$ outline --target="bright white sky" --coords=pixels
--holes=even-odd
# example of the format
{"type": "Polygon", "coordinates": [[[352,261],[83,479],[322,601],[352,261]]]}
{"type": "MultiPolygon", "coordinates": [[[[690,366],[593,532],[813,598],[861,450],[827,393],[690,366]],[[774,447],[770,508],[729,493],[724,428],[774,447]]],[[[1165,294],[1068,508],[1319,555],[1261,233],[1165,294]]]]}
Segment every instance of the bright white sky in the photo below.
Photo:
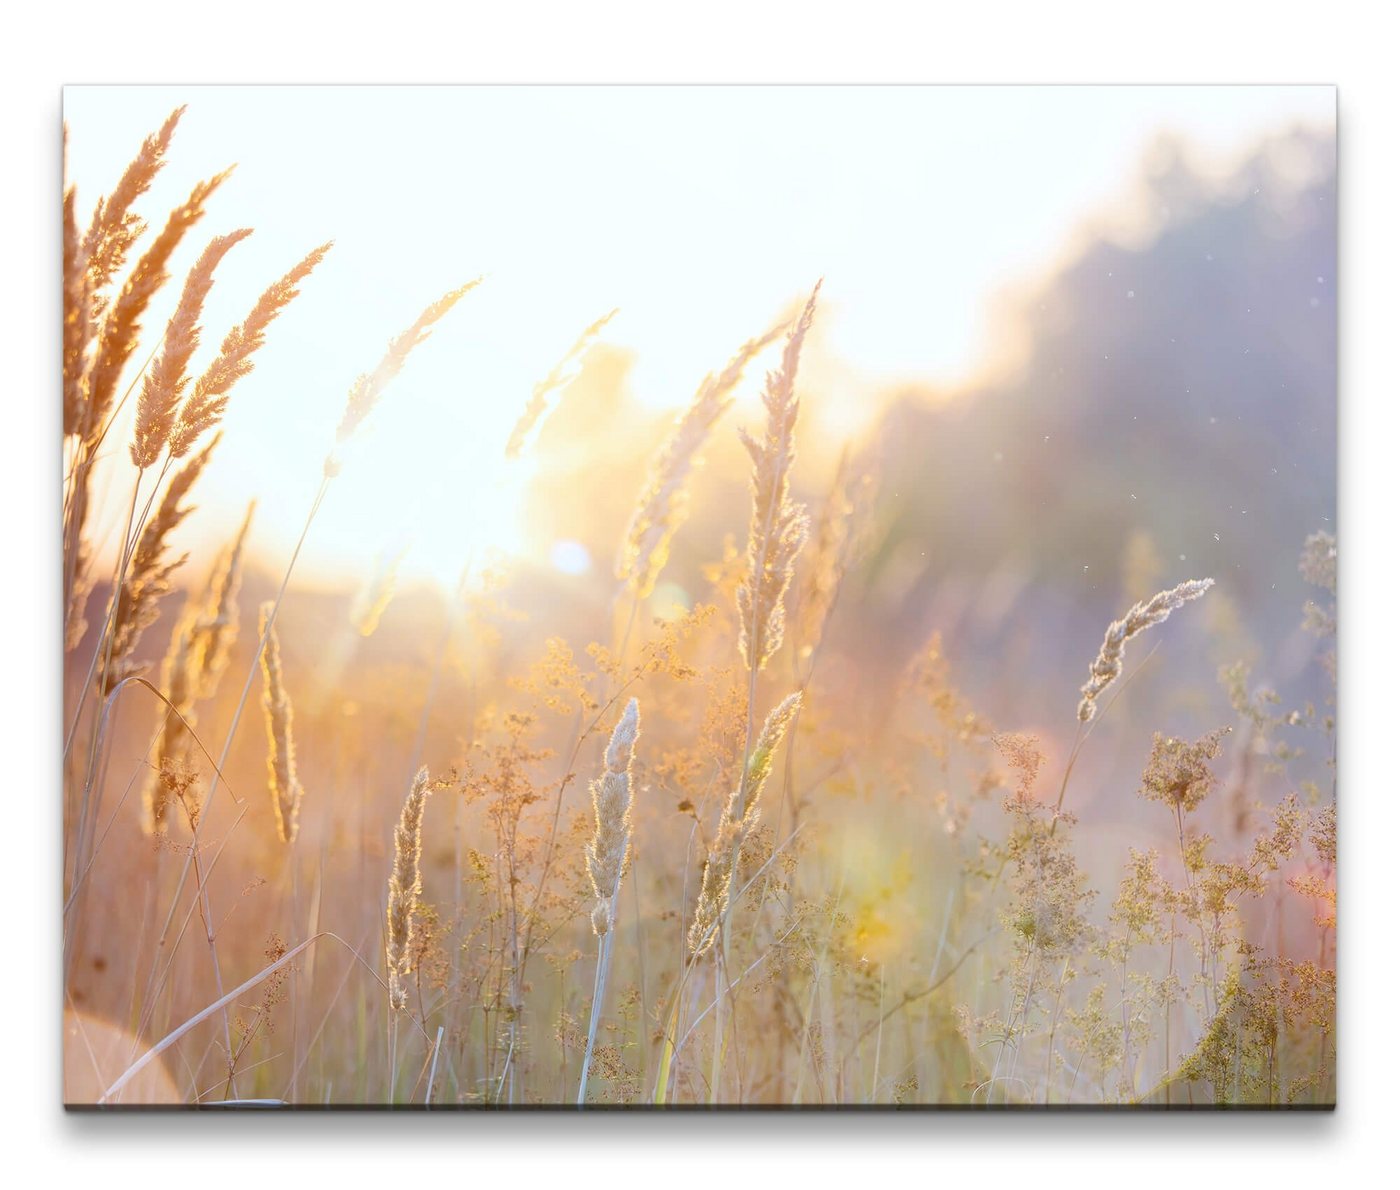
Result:
{"type": "MultiPolygon", "coordinates": [[[[66,88],[70,177],[78,184],[80,218],[116,179],[142,139],[179,103],[189,104],[166,169],[140,207],[155,227],[195,180],[236,161],[239,167],[175,262],[177,284],[209,236],[246,225],[256,232],[225,259],[205,314],[205,349],[210,352],[268,284],[317,243],[335,238],[335,250],[271,331],[253,373],[234,391],[222,446],[200,486],[204,535],[212,517],[233,520],[250,494],[261,499],[254,548],[284,558],[299,529],[350,384],[431,298],[481,273],[487,276],[417,353],[373,417],[316,523],[303,571],[365,576],[376,553],[414,539],[403,569],[451,580],[471,547],[509,538],[505,511],[472,515],[528,392],[585,325],[618,306],[604,339],[636,351],[635,396],[660,407],[684,403],[700,378],[823,277],[823,343],[861,383],[953,382],[974,368],[987,339],[987,300],[1005,286],[1046,266],[1077,222],[1121,197],[1148,141],[1164,129],[1183,133],[1207,159],[1227,160],[1263,134],[1299,120],[1332,126],[1336,93],[1329,87],[571,88],[66,88]]],[[[163,327],[170,304],[153,307],[147,329],[163,327]]]]}

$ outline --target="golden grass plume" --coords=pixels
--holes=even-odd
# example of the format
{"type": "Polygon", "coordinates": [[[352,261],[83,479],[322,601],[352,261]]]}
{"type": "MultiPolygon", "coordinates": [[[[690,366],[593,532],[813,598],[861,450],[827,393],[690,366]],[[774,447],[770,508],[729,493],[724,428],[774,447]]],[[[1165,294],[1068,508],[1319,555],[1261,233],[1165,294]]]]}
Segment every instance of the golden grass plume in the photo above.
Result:
{"type": "Polygon", "coordinates": [[[217,436],[172,477],[153,516],[148,519],[138,540],[119,591],[111,629],[112,639],[104,694],[119,682],[142,669],[135,659],[136,648],[144,632],[157,619],[159,601],[169,592],[171,575],[185,562],[187,554],[171,559],[166,556],[168,537],[194,508],[181,503],[202,471],[219,440],[217,436]]]}
{"type": "Polygon", "coordinates": [[[272,621],[275,610],[274,602],[268,601],[260,606],[259,631],[266,638],[260,661],[264,677],[264,703],[269,739],[269,783],[279,840],[288,844],[294,842],[297,833],[302,790],[296,771],[292,704],[285,688],[278,637],[272,621]]]}
{"type": "Polygon", "coordinates": [[[733,394],[749,361],[782,333],[782,327],[775,327],[764,335],[744,343],[721,372],[705,376],[691,402],[674,425],[667,440],[654,457],[626,533],[615,573],[641,599],[650,595],[668,559],[673,538],[685,520],[688,510],[688,479],[700,460],[698,456],[716,422],[733,404],[733,394]]]}
{"type": "Polygon", "coordinates": [[[65,438],[82,433],[85,406],[84,381],[88,363],[92,334],[94,298],[88,261],[76,223],[76,191],[70,186],[65,193],[63,204],[63,287],[64,309],[62,359],[63,385],[63,433],[65,438]]]}
{"type": "MultiPolygon", "coordinates": [[[[433,326],[445,316],[465,294],[481,283],[480,277],[445,294],[425,308],[406,330],[391,340],[382,359],[373,371],[359,376],[350,389],[345,410],[336,432],[335,442],[338,447],[347,442],[378,402],[389,383],[399,374],[412,351],[429,337],[433,326]]],[[[331,476],[338,472],[339,466],[333,454],[326,461],[326,473],[331,476]]]]}
{"type": "Polygon", "coordinates": [[[394,836],[394,859],[387,890],[387,918],[386,963],[391,1007],[398,1010],[406,1009],[407,993],[402,979],[410,972],[414,928],[413,915],[421,890],[422,823],[430,787],[428,769],[424,767],[417,772],[404,803],[394,836]]]}
{"type": "Polygon", "coordinates": [[[168,262],[184,236],[204,215],[206,203],[231,174],[231,168],[197,184],[184,203],[172,212],[162,230],[132,268],[120,291],[103,319],[95,355],[88,373],[83,424],[85,439],[92,440],[99,436],[121,375],[139,340],[142,319],[151,299],[168,278],[168,262]]]}
{"type": "Polygon", "coordinates": [[[545,378],[536,385],[508,440],[505,452],[506,458],[518,458],[538,435],[549,410],[567,386],[575,380],[581,371],[583,357],[606,325],[619,312],[614,309],[587,327],[545,378]]]}
{"type": "Polygon", "coordinates": [[[171,113],[158,131],[147,137],[110,195],[98,200],[87,232],[82,241],[82,254],[86,260],[92,291],[99,296],[122,269],[129,251],[145,230],[146,223],[130,208],[148,189],[163,166],[176,128],[186,109],[182,104],[171,113]]]}
{"type": "Polygon", "coordinates": [[[729,905],[735,866],[740,849],[758,822],[759,800],[772,766],[773,756],[801,705],[803,694],[799,691],[788,696],[769,713],[750,755],[743,775],[733,791],[723,811],[709,849],[696,911],[688,935],[688,944],[693,957],[698,958],[707,952],[715,941],[719,925],[729,905]]]}
{"type": "Polygon", "coordinates": [[[198,663],[194,670],[196,697],[204,699],[212,696],[227,666],[238,629],[238,594],[241,582],[242,560],[256,505],[251,501],[238,531],[217,558],[206,586],[196,626],[199,648],[196,658],[198,663]]]}
{"type": "Polygon", "coordinates": [[[133,464],[142,470],[153,464],[168,443],[179,406],[189,382],[186,372],[202,334],[199,320],[207,295],[212,287],[214,271],[225,255],[240,241],[252,234],[252,229],[244,228],[212,239],[189,272],[175,312],[167,326],[160,352],[144,376],[138,402],[135,432],[130,451],[133,464]]]}
{"type": "Polygon", "coordinates": [[[169,702],[157,750],[157,764],[143,794],[145,831],[152,834],[164,828],[169,806],[169,787],[161,775],[189,764],[194,742],[190,729],[194,726],[196,702],[212,697],[229,660],[238,627],[238,592],[241,580],[241,561],[254,510],[252,502],[235,537],[220,551],[202,588],[190,592],[161,668],[160,689],[169,702]]]}
{"type": "MultiPolygon", "coordinates": [[[[71,185],[65,189],[63,205],[64,249],[64,333],[63,366],[64,385],[63,434],[86,439],[97,427],[89,409],[86,386],[93,332],[109,301],[108,288],[125,263],[129,251],[143,233],[147,224],[130,208],[146,192],[163,165],[173,134],[185,107],[176,108],[157,132],[147,137],[110,195],[97,201],[86,234],[78,231],[76,212],[77,190],[71,185]]],[[[67,128],[64,135],[66,153],[67,128]]]]}
{"type": "Polygon", "coordinates": [[[795,455],[794,433],[799,404],[795,385],[802,344],[810,327],[820,286],[819,282],[788,338],[779,369],[768,374],[763,400],[768,416],[762,442],[741,430],[740,437],[752,460],[753,508],[749,535],[745,578],[736,595],[740,620],[739,648],[746,665],[760,670],[782,644],[785,625],[785,596],[793,574],[795,559],[807,537],[809,523],[805,509],[791,500],[789,492],[790,472],[795,455]]]}
{"type": "Polygon", "coordinates": [[[188,400],[182,406],[169,437],[169,449],[173,458],[184,457],[201,434],[221,421],[233,385],[252,370],[251,356],[264,345],[267,327],[300,292],[298,287],[318,265],[333,245],[329,241],[314,249],[287,273],[264,292],[243,322],[228,332],[215,359],[195,383],[188,400]]]}

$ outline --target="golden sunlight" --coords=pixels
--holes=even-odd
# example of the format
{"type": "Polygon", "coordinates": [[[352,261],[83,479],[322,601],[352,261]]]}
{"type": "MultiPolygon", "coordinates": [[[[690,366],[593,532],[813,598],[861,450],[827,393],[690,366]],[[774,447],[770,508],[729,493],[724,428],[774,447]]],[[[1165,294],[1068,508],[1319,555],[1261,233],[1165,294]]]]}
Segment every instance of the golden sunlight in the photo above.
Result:
{"type": "Polygon", "coordinates": [[[69,1104],[244,1106],[1336,1106],[1336,149],[1331,88],[81,88],[65,94],[62,569],[65,1096],[69,1104]]]}

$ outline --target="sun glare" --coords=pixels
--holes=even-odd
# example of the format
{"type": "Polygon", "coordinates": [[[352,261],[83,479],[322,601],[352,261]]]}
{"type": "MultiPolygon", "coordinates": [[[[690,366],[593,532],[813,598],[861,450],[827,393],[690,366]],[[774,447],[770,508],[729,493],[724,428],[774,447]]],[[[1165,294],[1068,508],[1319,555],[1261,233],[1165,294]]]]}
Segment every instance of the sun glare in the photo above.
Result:
{"type": "MultiPolygon", "coordinates": [[[[878,398],[842,399],[969,373],[984,311],[980,300],[1020,267],[1048,256],[1066,226],[1107,196],[1152,127],[1177,126],[1218,151],[1232,151],[1287,106],[1308,119],[1326,116],[1327,95],[1242,88],[1206,103],[1183,90],[1138,88],[1107,101],[1091,88],[1046,89],[1030,107],[1019,89],[668,90],[639,105],[627,89],[516,89],[509,132],[481,116],[487,91],[388,89],[340,94],[337,120],[324,126],[315,170],[308,170],[300,112],[315,96],[295,89],[200,89],[176,149],[185,168],[208,171],[243,162],[210,208],[212,228],[248,223],[256,233],[227,255],[205,309],[202,352],[209,352],[267,282],[313,244],[335,236],[335,247],[281,323],[228,411],[221,448],[202,484],[204,507],[231,528],[241,519],[250,488],[260,499],[251,548],[275,567],[295,544],[327,441],[350,385],[429,295],[484,273],[485,281],[441,323],[363,430],[304,550],[300,574],[326,581],[359,581],[389,541],[411,536],[403,573],[451,586],[471,553],[493,549],[551,566],[552,537],[525,522],[525,476],[501,457],[529,395],[585,327],[620,306],[598,341],[627,353],[626,398],[642,413],[677,409],[739,343],[788,309],[811,279],[825,274],[828,312],[811,346],[812,425],[833,442],[859,434],[879,412],[878,398]],[[975,101],[985,113],[975,145],[938,114],[975,101]],[[1093,140],[1098,155],[1059,153],[1037,123],[1093,140]],[[1026,152],[1040,163],[1035,205],[1018,200],[1026,152]],[[416,213],[388,234],[381,218],[407,195],[416,213]],[[351,165],[372,149],[383,167],[370,177],[351,165]],[[765,187],[735,192],[725,178],[765,177],[765,187]],[[930,137],[914,151],[901,130],[918,124],[930,137]],[[790,133],[777,143],[766,131],[779,123],[790,133]],[[937,202],[945,216],[932,225],[925,213],[937,202]],[[481,185],[486,177],[513,179],[509,187],[481,185]],[[870,118],[851,123],[852,103],[870,118]]],[[[166,88],[68,89],[69,169],[86,204],[145,132],[188,95],[166,88]]],[[[147,326],[163,326],[179,292],[172,285],[152,303],[147,326]]],[[[153,184],[151,210],[177,200],[176,170],[153,184]]],[[[129,439],[134,396],[112,426],[113,441],[129,439]]],[[[755,409],[755,382],[739,391],[740,411],[755,409]]],[[[171,266],[177,277],[189,266],[187,245],[171,266]]]]}

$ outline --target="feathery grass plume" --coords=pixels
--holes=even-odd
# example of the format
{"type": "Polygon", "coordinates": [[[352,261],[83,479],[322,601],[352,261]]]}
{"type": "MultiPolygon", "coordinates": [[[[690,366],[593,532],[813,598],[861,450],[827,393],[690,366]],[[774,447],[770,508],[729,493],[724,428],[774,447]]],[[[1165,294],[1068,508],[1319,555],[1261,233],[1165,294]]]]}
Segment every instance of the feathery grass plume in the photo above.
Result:
{"type": "Polygon", "coordinates": [[[162,166],[176,127],[186,108],[182,105],[174,110],[157,132],[147,137],[109,197],[98,200],[83,245],[91,287],[97,303],[96,313],[101,314],[104,300],[102,292],[122,268],[130,248],[145,231],[145,221],[131,211],[132,204],[147,191],[162,166]]]}
{"type": "Polygon", "coordinates": [[[242,558],[257,502],[250,501],[243,521],[233,540],[221,554],[207,585],[208,595],[198,626],[200,641],[197,672],[197,698],[205,699],[212,696],[229,662],[233,645],[237,637],[239,617],[238,596],[242,573],[242,558]]]}
{"type": "Polygon", "coordinates": [[[664,445],[654,457],[627,530],[616,569],[616,577],[626,583],[639,599],[650,595],[668,559],[671,542],[688,514],[688,478],[699,462],[699,454],[716,422],[732,405],[734,391],[749,361],[782,333],[781,326],[743,344],[721,373],[706,375],[687,409],[680,415],[664,445]]]}
{"type": "Polygon", "coordinates": [[[387,891],[387,922],[386,961],[391,1009],[406,1010],[408,993],[402,979],[411,972],[414,931],[413,915],[421,890],[422,822],[430,788],[428,769],[424,767],[417,772],[404,803],[394,836],[394,860],[387,891]]]}
{"type": "Polygon", "coordinates": [[[632,827],[630,815],[633,789],[631,767],[639,731],[639,705],[636,698],[631,698],[616,725],[605,753],[604,774],[591,785],[595,819],[595,833],[586,853],[588,873],[597,900],[592,911],[592,922],[595,933],[601,937],[612,928],[613,899],[619,885],[630,846],[632,827]]]}
{"type": "Polygon", "coordinates": [[[93,579],[89,571],[91,553],[85,534],[92,458],[119,374],[135,343],[139,318],[150,295],[164,280],[163,263],[184,231],[170,229],[133,271],[119,297],[122,317],[96,325],[109,308],[108,286],[124,264],[127,252],[145,229],[145,222],[130,211],[131,204],[145,191],[160,168],[183,107],[175,110],[158,133],[147,139],[110,197],[97,203],[88,232],[80,238],[76,221],[76,190],[69,186],[64,200],[64,246],[63,433],[78,443],[70,472],[71,484],[64,506],[64,552],[65,648],[72,649],[80,642],[88,626],[84,614],[93,579]]]}
{"type": "Polygon", "coordinates": [[[864,522],[874,481],[869,476],[853,477],[848,447],[843,449],[818,525],[811,562],[797,600],[797,655],[802,661],[810,658],[820,644],[841,584],[857,547],[858,521],[864,522]]]}
{"type": "Polygon", "coordinates": [[[223,415],[233,386],[254,368],[250,357],[264,345],[267,327],[299,293],[298,285],[308,277],[333,245],[330,241],[315,249],[263,293],[245,320],[226,334],[217,357],[195,383],[190,395],[181,408],[169,438],[169,447],[172,458],[183,458],[202,433],[219,422],[223,415]]]}
{"type": "Polygon", "coordinates": [[[741,429],[739,435],[752,460],[754,500],[747,555],[747,573],[737,595],[740,622],[739,645],[742,658],[752,669],[761,669],[782,644],[785,624],[784,599],[792,577],[795,559],[808,535],[808,519],[805,509],[789,498],[789,475],[794,456],[794,429],[799,406],[795,384],[802,344],[810,327],[820,286],[819,281],[798,321],[790,333],[779,369],[768,375],[762,399],[769,415],[762,443],[741,429]]]}
{"type": "Polygon", "coordinates": [[[217,436],[172,477],[153,516],[145,524],[120,589],[112,625],[112,644],[104,695],[122,680],[141,670],[134,660],[134,652],[143,633],[157,617],[159,602],[170,590],[170,577],[186,560],[187,554],[171,560],[166,557],[167,538],[193,509],[181,503],[202,471],[218,441],[217,436]]]}
{"type": "Polygon", "coordinates": [[[64,304],[63,347],[63,433],[65,438],[79,434],[82,426],[85,397],[84,382],[91,343],[94,299],[87,256],[76,223],[76,191],[71,185],[65,193],[63,202],[64,304]]]}
{"type": "Polygon", "coordinates": [[[357,593],[350,608],[349,617],[352,626],[361,637],[368,638],[377,630],[383,614],[391,602],[395,593],[399,568],[408,551],[406,546],[393,553],[382,552],[375,562],[375,568],[368,581],[357,593]]]}
{"type": "Polygon", "coordinates": [[[758,822],[759,799],[772,766],[774,752],[783,739],[802,702],[802,691],[788,696],[769,713],[751,753],[745,772],[733,791],[721,817],[709,849],[696,911],[688,935],[689,948],[693,957],[698,958],[708,951],[716,940],[717,928],[729,905],[735,864],[740,849],[758,822]]]}
{"type": "MultiPolygon", "coordinates": [[[[360,375],[351,387],[345,411],[336,432],[336,446],[343,445],[373,409],[387,386],[401,370],[411,352],[429,337],[432,326],[448,313],[465,294],[481,283],[481,277],[449,292],[426,308],[408,329],[391,340],[385,354],[373,372],[360,375]]],[[[333,458],[327,458],[327,474],[333,474],[339,469],[333,458]]]]}
{"type": "Polygon", "coordinates": [[[507,459],[519,457],[538,435],[549,409],[558,399],[564,388],[574,381],[581,372],[583,356],[602,330],[619,310],[615,309],[588,326],[546,377],[535,386],[525,408],[510,435],[504,452],[507,459]]]}
{"type": "Polygon", "coordinates": [[[169,440],[179,406],[189,381],[186,370],[199,342],[201,331],[199,320],[205,300],[212,286],[214,271],[230,249],[253,232],[245,228],[212,239],[188,274],[176,311],[167,326],[160,352],[145,375],[138,400],[135,433],[130,449],[133,464],[143,470],[155,462],[169,440]]]}
{"type": "Polygon", "coordinates": [[[162,231],[133,267],[124,285],[104,318],[98,341],[97,353],[90,369],[84,427],[85,437],[92,442],[99,436],[121,374],[139,340],[140,322],[152,297],[168,279],[167,265],[186,232],[203,217],[207,201],[232,172],[231,168],[196,185],[187,200],[170,214],[162,231]]]}
{"type": "Polygon", "coordinates": [[[266,640],[261,659],[264,678],[264,701],[269,737],[269,782],[279,839],[284,843],[291,844],[297,835],[302,788],[296,774],[292,705],[284,686],[279,641],[272,619],[276,605],[269,600],[260,606],[259,632],[266,640]]]}
{"type": "Polygon", "coordinates": [[[1111,623],[1106,631],[1103,643],[1090,671],[1090,678],[1081,689],[1082,699],[1078,708],[1078,719],[1082,724],[1092,720],[1096,712],[1096,701],[1103,692],[1122,672],[1124,647],[1127,641],[1146,629],[1167,619],[1171,613],[1187,602],[1200,597],[1215,583],[1212,578],[1189,580],[1155,595],[1149,600],[1135,604],[1124,617],[1111,623]]]}
{"type": "Polygon", "coordinates": [[[167,772],[174,771],[188,762],[192,739],[186,724],[193,712],[194,701],[192,673],[196,648],[193,610],[194,596],[190,597],[173,634],[170,648],[162,665],[160,688],[171,705],[167,708],[156,755],[156,763],[143,786],[143,831],[149,835],[158,834],[166,828],[173,796],[169,782],[164,779],[167,772]]]}
{"type": "Polygon", "coordinates": [[[202,588],[189,593],[161,668],[160,689],[175,710],[166,714],[157,751],[157,763],[144,791],[145,827],[148,834],[164,829],[169,805],[169,785],[162,778],[167,771],[183,769],[189,765],[194,742],[189,730],[195,723],[196,702],[212,697],[229,661],[238,626],[237,596],[241,579],[241,560],[255,505],[251,503],[236,536],[219,553],[202,588]]]}

